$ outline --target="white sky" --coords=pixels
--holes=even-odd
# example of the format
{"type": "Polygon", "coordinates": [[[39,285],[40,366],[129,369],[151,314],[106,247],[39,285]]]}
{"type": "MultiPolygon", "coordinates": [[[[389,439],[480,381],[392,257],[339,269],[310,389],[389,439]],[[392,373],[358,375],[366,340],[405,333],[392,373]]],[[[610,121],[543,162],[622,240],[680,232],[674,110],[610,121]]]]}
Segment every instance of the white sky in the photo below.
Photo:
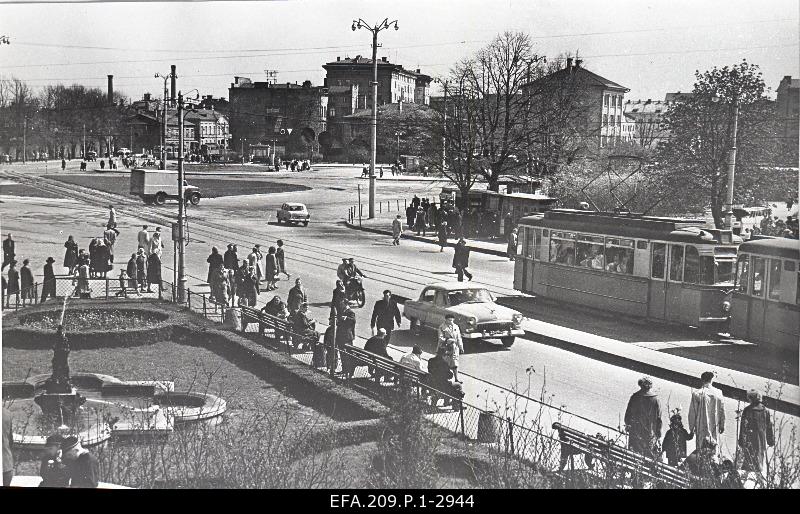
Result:
{"type": "Polygon", "coordinates": [[[579,52],[587,68],[631,89],[627,99],[663,99],[666,92],[691,90],[695,71],[739,62],[743,58],[760,66],[767,84],[773,91],[784,75],[800,76],[798,0],[611,0],[601,1],[579,0],[423,0],[227,2],[17,3],[0,0],[0,35],[9,35],[12,44],[0,46],[0,76],[22,78],[37,87],[53,83],[76,84],[106,88],[106,74],[114,74],[115,89],[136,100],[146,91],[160,97],[163,84],[153,73],[169,73],[169,64],[177,64],[178,88],[185,92],[197,87],[203,95],[225,96],[234,75],[250,76],[253,80],[266,80],[264,69],[277,69],[279,82],[309,80],[320,85],[325,75],[321,65],[340,56],[370,55],[370,32],[350,30],[353,17],[375,22],[387,17],[399,20],[400,30],[381,31],[378,55],[433,76],[443,76],[454,62],[474,51],[503,30],[523,30],[534,36],[538,53],[554,57],[563,52],[579,52]]]}

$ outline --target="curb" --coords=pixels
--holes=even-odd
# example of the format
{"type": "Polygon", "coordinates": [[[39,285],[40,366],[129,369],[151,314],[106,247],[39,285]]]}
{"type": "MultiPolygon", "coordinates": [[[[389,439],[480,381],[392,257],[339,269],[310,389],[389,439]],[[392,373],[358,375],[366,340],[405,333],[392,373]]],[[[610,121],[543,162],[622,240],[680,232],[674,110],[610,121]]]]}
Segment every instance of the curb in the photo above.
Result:
{"type": "MultiPolygon", "coordinates": [[[[362,231],[378,234],[390,236],[392,235],[391,231],[355,225],[345,220],[345,225],[349,228],[362,231]]],[[[487,254],[496,256],[507,257],[507,252],[498,250],[495,250],[472,246],[468,244],[467,247],[473,252],[487,254]]],[[[438,245],[439,241],[416,235],[403,233],[401,238],[438,245]]],[[[455,243],[448,242],[446,247],[455,247],[455,243]]]]}
{"type": "MultiPolygon", "coordinates": [[[[525,337],[532,339],[537,342],[562,349],[600,361],[619,366],[693,388],[698,387],[698,380],[696,376],[636,360],[631,358],[607,352],[602,350],[581,345],[528,330],[525,330],[525,337]]],[[[800,405],[779,398],[775,398],[764,395],[763,402],[766,407],[794,416],[800,416],[800,405]]],[[[713,385],[721,390],[724,396],[747,403],[747,390],[738,387],[715,381],[713,385]]]]}

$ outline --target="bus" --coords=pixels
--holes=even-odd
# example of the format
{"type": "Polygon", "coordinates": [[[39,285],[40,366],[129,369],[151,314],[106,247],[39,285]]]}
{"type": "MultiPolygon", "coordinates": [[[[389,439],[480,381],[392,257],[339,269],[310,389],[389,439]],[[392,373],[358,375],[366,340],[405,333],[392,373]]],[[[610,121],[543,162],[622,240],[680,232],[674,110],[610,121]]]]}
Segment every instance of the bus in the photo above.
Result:
{"type": "Polygon", "coordinates": [[[553,208],[542,215],[524,217],[519,222],[517,254],[515,262],[514,288],[524,293],[638,317],[693,326],[715,333],[727,328],[730,306],[729,299],[733,288],[737,245],[742,241],[729,230],[709,228],[704,220],[644,216],[630,213],[615,213],[553,208]]]}
{"type": "Polygon", "coordinates": [[[800,240],[785,238],[765,238],[740,244],[737,262],[735,287],[732,297],[731,320],[731,336],[757,343],[762,343],[781,350],[792,350],[796,352],[800,343],[800,240]]]}

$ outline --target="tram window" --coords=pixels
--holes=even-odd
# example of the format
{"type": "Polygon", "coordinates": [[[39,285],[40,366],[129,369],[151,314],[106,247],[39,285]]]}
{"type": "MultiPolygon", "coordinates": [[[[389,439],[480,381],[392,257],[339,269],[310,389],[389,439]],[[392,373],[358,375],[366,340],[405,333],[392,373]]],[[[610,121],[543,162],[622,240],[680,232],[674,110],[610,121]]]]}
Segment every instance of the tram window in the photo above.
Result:
{"type": "Polygon", "coordinates": [[[550,240],[550,262],[569,265],[574,265],[575,261],[575,237],[574,233],[566,232],[552,232],[550,240]]]}
{"type": "Polygon", "coordinates": [[[542,231],[538,229],[534,231],[534,251],[533,256],[535,260],[540,260],[541,258],[542,231]]]}
{"type": "Polygon", "coordinates": [[[637,249],[642,250],[646,250],[648,247],[648,242],[646,241],[637,241],[637,249]]]}
{"type": "Polygon", "coordinates": [[[681,282],[683,279],[683,266],[684,248],[680,245],[671,245],[670,258],[670,272],[669,277],[672,282],[681,282]]]}
{"type": "Polygon", "coordinates": [[[578,235],[576,247],[576,260],[580,266],[595,269],[602,270],[605,268],[604,245],[604,238],[601,236],[578,235]]]}
{"type": "Polygon", "coordinates": [[[734,261],[730,258],[725,260],[712,260],[711,264],[714,268],[713,271],[715,274],[714,281],[709,283],[720,285],[728,285],[732,286],[734,283],[734,261]]]}
{"type": "Polygon", "coordinates": [[[753,275],[751,292],[753,296],[763,297],[764,288],[765,264],[765,259],[763,258],[753,256],[753,275]]]}
{"type": "Polygon", "coordinates": [[[696,284],[699,283],[699,277],[700,259],[698,251],[696,247],[692,245],[687,245],[685,249],[684,282],[692,284],[696,284]]]}
{"type": "Polygon", "coordinates": [[[534,238],[534,233],[540,229],[528,229],[524,231],[524,240],[519,240],[518,243],[521,244],[524,249],[524,256],[527,258],[531,258],[533,254],[532,250],[534,238]]]}
{"type": "Polygon", "coordinates": [[[634,252],[635,240],[611,238],[607,238],[605,252],[606,260],[606,270],[617,273],[629,274],[633,273],[634,252]]]}
{"type": "Polygon", "coordinates": [[[662,243],[653,243],[652,248],[652,259],[651,276],[652,278],[663,279],[665,275],[666,248],[666,244],[662,243]]]}
{"type": "Polygon", "coordinates": [[[770,262],[769,287],[768,294],[768,298],[772,300],[781,300],[781,273],[782,267],[781,260],[773,259],[770,262]]]}
{"type": "Polygon", "coordinates": [[[739,292],[746,294],[748,290],[749,272],[749,254],[743,254],[738,257],[737,269],[736,290],[739,292]]]}
{"type": "Polygon", "coordinates": [[[788,261],[784,261],[784,271],[790,272],[794,272],[796,270],[794,261],[790,261],[786,260],[788,261]]]}

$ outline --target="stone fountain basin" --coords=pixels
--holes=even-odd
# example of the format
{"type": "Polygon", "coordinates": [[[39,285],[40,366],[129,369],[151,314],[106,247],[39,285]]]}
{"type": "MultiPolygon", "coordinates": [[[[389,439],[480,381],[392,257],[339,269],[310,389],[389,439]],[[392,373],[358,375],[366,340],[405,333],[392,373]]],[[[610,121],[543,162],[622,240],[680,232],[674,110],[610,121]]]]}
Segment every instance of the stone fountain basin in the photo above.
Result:
{"type": "MultiPolygon", "coordinates": [[[[214,395],[192,391],[175,393],[173,381],[123,381],[111,376],[92,373],[73,373],[71,379],[79,393],[88,399],[76,417],[79,421],[78,434],[85,446],[97,445],[113,437],[168,436],[179,424],[208,420],[223,414],[228,406],[224,400],[214,395]],[[107,421],[115,417],[119,419],[111,427],[107,421]]],[[[35,375],[22,382],[3,384],[5,398],[16,419],[27,421],[35,431],[43,417],[39,408],[34,402],[35,395],[44,390],[44,385],[49,375],[35,375]]],[[[31,429],[25,429],[23,433],[14,432],[14,443],[30,450],[41,450],[50,432],[43,435],[29,433],[31,429]]]]}

